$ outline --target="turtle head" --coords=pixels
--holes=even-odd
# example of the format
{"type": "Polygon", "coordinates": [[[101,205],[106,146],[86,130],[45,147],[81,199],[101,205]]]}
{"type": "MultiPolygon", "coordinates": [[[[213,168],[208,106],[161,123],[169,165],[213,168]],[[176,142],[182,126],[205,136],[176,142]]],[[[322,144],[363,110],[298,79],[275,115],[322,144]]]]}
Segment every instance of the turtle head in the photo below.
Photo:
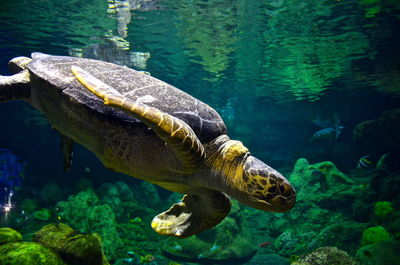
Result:
{"type": "Polygon", "coordinates": [[[245,204],[255,208],[267,211],[279,212],[283,212],[291,209],[295,202],[296,194],[294,189],[282,174],[270,167],[260,160],[250,155],[248,149],[239,141],[231,140],[226,136],[221,136],[214,141],[212,146],[216,149],[208,158],[212,169],[212,184],[221,179],[224,181],[218,182],[220,190],[224,192],[245,204]]]}
{"type": "Polygon", "coordinates": [[[296,198],[296,193],[294,189],[282,174],[270,167],[260,160],[252,156],[248,156],[245,160],[243,164],[242,180],[237,180],[237,185],[241,187],[241,192],[248,194],[241,201],[252,207],[266,211],[279,212],[284,212],[291,209],[294,205],[296,198]]]}

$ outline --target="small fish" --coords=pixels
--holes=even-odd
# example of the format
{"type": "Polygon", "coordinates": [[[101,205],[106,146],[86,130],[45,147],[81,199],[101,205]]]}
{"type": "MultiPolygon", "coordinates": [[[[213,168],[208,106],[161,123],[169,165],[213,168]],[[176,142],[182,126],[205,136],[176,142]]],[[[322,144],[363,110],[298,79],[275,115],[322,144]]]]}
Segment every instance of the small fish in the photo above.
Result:
{"type": "Polygon", "coordinates": [[[183,249],[181,245],[177,244],[175,244],[172,248],[173,250],[178,251],[182,251],[183,249]]]}
{"type": "Polygon", "coordinates": [[[210,252],[216,252],[219,248],[220,247],[216,244],[215,244],[210,248],[210,252]]]}
{"type": "Polygon", "coordinates": [[[154,256],[150,254],[146,254],[148,255],[142,256],[140,258],[140,263],[149,263],[155,260],[156,259],[155,256],[154,256]]]}
{"type": "Polygon", "coordinates": [[[359,159],[357,164],[357,168],[361,169],[364,168],[368,168],[372,166],[373,164],[373,162],[369,159],[370,155],[366,155],[364,156],[359,159]]]}
{"type": "Polygon", "coordinates": [[[124,263],[129,264],[134,264],[134,260],[131,258],[124,258],[123,261],[124,263]]]}
{"type": "Polygon", "coordinates": [[[131,224],[132,223],[141,223],[142,221],[140,217],[136,217],[132,219],[130,219],[131,224]]]}
{"type": "Polygon", "coordinates": [[[263,242],[259,244],[259,247],[263,248],[264,247],[268,246],[272,244],[272,242],[266,241],[267,242],[263,242]]]}
{"type": "Polygon", "coordinates": [[[136,254],[132,251],[127,251],[127,255],[131,256],[135,256],[136,254]]]}
{"type": "Polygon", "coordinates": [[[337,140],[342,131],[344,127],[342,126],[339,126],[335,127],[331,127],[322,129],[314,133],[312,138],[313,140],[322,139],[326,139],[337,140]]]}

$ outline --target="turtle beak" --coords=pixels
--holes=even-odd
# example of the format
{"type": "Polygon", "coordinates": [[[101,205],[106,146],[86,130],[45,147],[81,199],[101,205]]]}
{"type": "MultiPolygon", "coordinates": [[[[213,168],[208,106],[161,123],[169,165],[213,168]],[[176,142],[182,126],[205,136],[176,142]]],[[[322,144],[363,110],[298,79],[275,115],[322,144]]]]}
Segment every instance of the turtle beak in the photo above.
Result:
{"type": "Polygon", "coordinates": [[[276,212],[284,212],[290,210],[294,205],[296,201],[296,193],[294,189],[284,177],[278,172],[277,172],[280,176],[282,178],[278,178],[277,185],[276,183],[277,191],[275,195],[271,200],[271,207],[272,205],[271,211],[276,212]]]}

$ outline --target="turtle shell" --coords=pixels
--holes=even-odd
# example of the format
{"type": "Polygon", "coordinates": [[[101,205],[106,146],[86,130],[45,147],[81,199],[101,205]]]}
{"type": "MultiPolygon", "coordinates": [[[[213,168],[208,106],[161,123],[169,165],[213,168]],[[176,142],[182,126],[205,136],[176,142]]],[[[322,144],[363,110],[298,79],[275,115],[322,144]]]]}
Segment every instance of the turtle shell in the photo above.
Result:
{"type": "MultiPolygon", "coordinates": [[[[212,108],[206,104],[184,92],[162,81],[141,72],[122,66],[97,60],[63,56],[54,56],[41,53],[32,53],[32,61],[28,66],[33,82],[37,81],[50,83],[52,87],[58,88],[63,100],[67,100],[75,104],[83,105],[88,108],[117,122],[130,123],[138,123],[139,121],[123,111],[108,107],[103,104],[103,101],[91,93],[80,84],[73,75],[71,71],[71,65],[79,66],[115,89],[124,96],[134,101],[138,101],[147,105],[158,109],[176,117],[187,123],[194,131],[202,143],[206,143],[219,136],[226,133],[226,127],[223,121],[217,112],[212,108]]],[[[45,90],[36,92],[36,101],[41,102],[43,97],[50,97],[45,90]]]]}

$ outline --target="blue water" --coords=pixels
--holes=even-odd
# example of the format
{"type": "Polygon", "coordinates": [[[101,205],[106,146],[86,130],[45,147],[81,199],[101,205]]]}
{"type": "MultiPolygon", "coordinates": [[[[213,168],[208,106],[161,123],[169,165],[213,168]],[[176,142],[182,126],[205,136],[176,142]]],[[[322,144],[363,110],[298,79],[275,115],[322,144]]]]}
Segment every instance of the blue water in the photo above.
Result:
{"type": "MultiPolygon", "coordinates": [[[[82,56],[121,64],[150,74],[181,89],[215,108],[226,122],[230,138],[242,141],[254,155],[287,175],[291,172],[297,159],[304,157],[312,163],[328,160],[333,162],[342,172],[349,173],[356,169],[359,158],[370,153],[378,157],[384,153],[373,149],[365,150],[353,140],[353,129],[361,122],[379,118],[383,112],[400,107],[400,4],[396,1],[371,0],[357,1],[313,1],[287,0],[265,1],[216,0],[208,1],[139,1],[15,0],[0,2],[0,75],[11,75],[6,62],[17,56],[28,56],[35,51],[58,55],[82,56]],[[343,125],[340,135],[324,139],[313,139],[313,135],[319,130],[343,125]]],[[[26,163],[24,183],[26,188],[21,191],[19,201],[27,197],[38,197],[40,206],[52,209],[57,202],[77,193],[74,189],[75,182],[82,177],[91,179],[96,187],[106,182],[123,181],[133,186],[140,185],[141,181],[106,170],[93,154],[79,146],[75,147],[73,166],[69,173],[63,172],[59,136],[39,113],[23,102],[8,102],[0,105],[0,148],[8,148],[26,163]],[[48,182],[56,183],[65,189],[63,195],[53,201],[44,201],[41,188],[48,182]]],[[[171,194],[159,188],[158,192],[163,199],[171,194]]],[[[356,249],[345,249],[353,254],[356,249]]],[[[158,250],[153,254],[161,255],[158,250]]]]}

